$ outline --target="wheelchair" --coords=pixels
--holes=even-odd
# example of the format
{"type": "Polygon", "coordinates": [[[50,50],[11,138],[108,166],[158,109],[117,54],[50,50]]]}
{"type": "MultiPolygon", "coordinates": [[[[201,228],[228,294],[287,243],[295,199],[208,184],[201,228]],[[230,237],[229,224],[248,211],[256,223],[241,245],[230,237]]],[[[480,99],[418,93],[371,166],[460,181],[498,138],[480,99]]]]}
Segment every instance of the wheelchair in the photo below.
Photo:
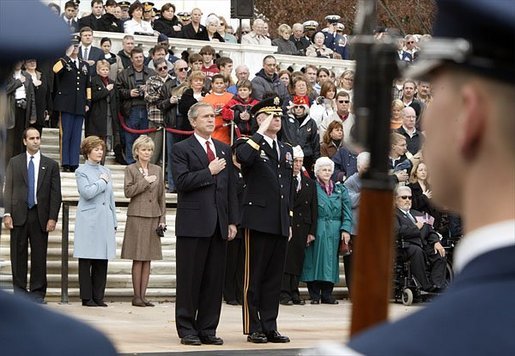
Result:
{"type": "MultiPolygon", "coordinates": [[[[393,297],[396,303],[399,302],[406,306],[410,306],[415,302],[425,302],[440,294],[440,292],[429,292],[423,291],[420,283],[413,275],[411,271],[410,261],[409,259],[405,260],[402,252],[406,245],[405,241],[396,241],[396,256],[394,262],[394,274],[393,297]]],[[[446,287],[453,281],[454,273],[452,267],[452,256],[455,244],[453,243],[448,245],[444,245],[446,252],[446,287]]],[[[426,269],[426,271],[429,271],[429,264],[426,269]]]]}

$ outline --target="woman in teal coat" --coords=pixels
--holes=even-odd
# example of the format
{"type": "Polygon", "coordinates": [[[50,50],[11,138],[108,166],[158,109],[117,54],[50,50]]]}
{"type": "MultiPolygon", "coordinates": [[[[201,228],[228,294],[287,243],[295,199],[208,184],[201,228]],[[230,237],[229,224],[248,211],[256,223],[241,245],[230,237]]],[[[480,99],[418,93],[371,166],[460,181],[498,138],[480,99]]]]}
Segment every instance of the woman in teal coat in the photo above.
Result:
{"type": "Polygon", "coordinates": [[[346,188],[341,183],[334,184],[331,178],[334,168],[334,162],[327,157],[320,157],[315,164],[315,173],[317,180],[318,210],[317,228],[315,239],[306,248],[306,252],[301,280],[307,283],[312,305],[321,303],[327,304],[338,304],[332,293],[334,285],[339,279],[339,271],[338,254],[340,241],[343,240],[348,243],[352,226],[351,202],[346,188]]]}

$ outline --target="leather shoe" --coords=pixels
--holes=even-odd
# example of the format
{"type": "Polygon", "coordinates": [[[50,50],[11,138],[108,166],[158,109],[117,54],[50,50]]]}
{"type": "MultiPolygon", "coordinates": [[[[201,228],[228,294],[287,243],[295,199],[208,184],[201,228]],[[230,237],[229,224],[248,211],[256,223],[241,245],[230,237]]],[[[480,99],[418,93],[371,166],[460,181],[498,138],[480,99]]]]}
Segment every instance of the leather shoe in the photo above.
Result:
{"type": "Polygon", "coordinates": [[[316,304],[320,304],[320,301],[318,300],[311,300],[311,304],[315,305],[316,304]]]}
{"type": "Polygon", "coordinates": [[[281,300],[280,303],[282,305],[292,305],[294,304],[292,300],[281,300]]]}
{"type": "Polygon", "coordinates": [[[247,340],[248,342],[257,343],[267,343],[268,341],[267,337],[261,332],[254,332],[247,336],[247,340]]]}
{"type": "Polygon", "coordinates": [[[186,345],[194,345],[196,346],[201,345],[201,341],[199,337],[195,335],[188,335],[182,338],[181,339],[181,344],[186,345]]]}
{"type": "Polygon", "coordinates": [[[339,303],[335,298],[331,298],[327,300],[322,300],[321,303],[324,304],[333,304],[331,305],[339,304],[339,303]]]}
{"type": "Polygon", "coordinates": [[[92,307],[96,307],[98,306],[97,303],[96,303],[92,300],[82,300],[82,306],[92,307]]]}
{"type": "Polygon", "coordinates": [[[223,345],[223,339],[215,336],[213,335],[208,335],[206,336],[200,336],[200,340],[202,344],[215,345],[223,345]]]}
{"type": "Polygon", "coordinates": [[[278,331],[274,330],[273,330],[266,333],[266,337],[268,341],[268,342],[275,343],[286,343],[290,342],[290,339],[286,336],[281,335],[278,331]]]}
{"type": "Polygon", "coordinates": [[[107,307],[108,305],[102,300],[94,300],[94,302],[98,305],[96,306],[103,307],[107,307]]]}
{"type": "Polygon", "coordinates": [[[238,305],[238,302],[235,300],[230,300],[225,303],[229,305],[234,305],[234,306],[238,305]]]}
{"type": "Polygon", "coordinates": [[[293,302],[294,305],[305,305],[305,301],[301,299],[294,299],[293,302]]]}
{"type": "Polygon", "coordinates": [[[143,307],[145,307],[146,306],[144,302],[140,299],[142,298],[134,297],[132,300],[132,306],[143,307]]]}

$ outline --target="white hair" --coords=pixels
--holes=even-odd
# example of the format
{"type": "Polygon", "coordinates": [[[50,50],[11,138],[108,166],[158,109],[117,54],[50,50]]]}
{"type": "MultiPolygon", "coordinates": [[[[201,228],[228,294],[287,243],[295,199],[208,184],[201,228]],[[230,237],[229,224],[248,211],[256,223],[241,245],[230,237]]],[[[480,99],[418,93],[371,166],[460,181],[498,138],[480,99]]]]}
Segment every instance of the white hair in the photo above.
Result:
{"type": "Polygon", "coordinates": [[[211,24],[216,24],[214,25],[218,26],[220,22],[220,20],[216,15],[212,14],[206,18],[206,19],[205,25],[207,26],[211,24]]]}
{"type": "Polygon", "coordinates": [[[400,192],[404,191],[409,192],[411,194],[412,192],[410,187],[403,185],[397,185],[395,192],[397,197],[402,195],[402,193],[400,192]]]}
{"type": "Polygon", "coordinates": [[[357,167],[363,168],[368,166],[370,161],[370,153],[365,151],[358,154],[357,158],[357,167]]]}
{"type": "Polygon", "coordinates": [[[328,166],[330,167],[332,172],[334,172],[334,162],[328,157],[321,157],[316,160],[314,168],[315,175],[318,175],[319,170],[324,167],[328,166]]]}

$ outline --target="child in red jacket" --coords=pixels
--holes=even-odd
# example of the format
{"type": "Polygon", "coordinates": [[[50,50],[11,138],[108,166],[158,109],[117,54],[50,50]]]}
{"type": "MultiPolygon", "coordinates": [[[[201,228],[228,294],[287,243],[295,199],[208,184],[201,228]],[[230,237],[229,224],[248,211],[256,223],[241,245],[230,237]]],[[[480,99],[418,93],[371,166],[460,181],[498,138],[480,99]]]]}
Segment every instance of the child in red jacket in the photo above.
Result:
{"type": "Polygon", "coordinates": [[[250,80],[242,80],[237,83],[237,95],[234,95],[232,99],[226,104],[222,110],[222,116],[225,121],[234,120],[234,125],[236,138],[243,136],[250,136],[257,131],[257,124],[252,116],[250,112],[251,108],[259,102],[258,100],[252,98],[252,86],[250,80]]]}

